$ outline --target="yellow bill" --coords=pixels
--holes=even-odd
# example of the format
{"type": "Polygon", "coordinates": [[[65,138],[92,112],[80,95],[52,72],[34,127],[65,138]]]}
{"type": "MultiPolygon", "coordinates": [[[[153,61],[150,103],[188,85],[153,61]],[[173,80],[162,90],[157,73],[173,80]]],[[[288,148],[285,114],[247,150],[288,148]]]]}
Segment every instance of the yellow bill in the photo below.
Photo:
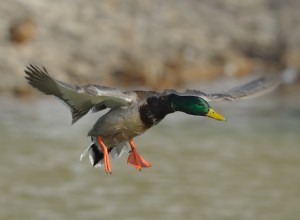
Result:
{"type": "Polygon", "coordinates": [[[226,120],[224,116],[221,115],[216,112],[211,108],[209,108],[209,110],[207,114],[205,115],[207,116],[217,120],[224,121],[226,120]]]}

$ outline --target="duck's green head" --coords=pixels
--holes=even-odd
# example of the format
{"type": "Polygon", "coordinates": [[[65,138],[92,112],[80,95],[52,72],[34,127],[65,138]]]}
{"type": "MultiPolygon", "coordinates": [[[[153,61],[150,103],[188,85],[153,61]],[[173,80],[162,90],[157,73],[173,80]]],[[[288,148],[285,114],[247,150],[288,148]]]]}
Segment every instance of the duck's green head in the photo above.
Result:
{"type": "Polygon", "coordinates": [[[203,99],[199,97],[195,96],[181,96],[173,94],[170,97],[172,105],[174,111],[181,111],[191,115],[206,116],[217,120],[224,121],[225,117],[221,115],[214,111],[208,103],[203,99]]]}

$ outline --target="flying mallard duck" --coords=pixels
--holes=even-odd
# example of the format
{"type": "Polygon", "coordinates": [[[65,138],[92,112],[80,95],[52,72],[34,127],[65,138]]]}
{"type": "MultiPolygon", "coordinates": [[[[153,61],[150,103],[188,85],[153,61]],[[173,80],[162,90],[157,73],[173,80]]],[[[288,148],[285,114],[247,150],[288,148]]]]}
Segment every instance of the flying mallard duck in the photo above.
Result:
{"type": "Polygon", "coordinates": [[[225,118],[212,109],[208,102],[213,101],[231,101],[253,97],[264,94],[276,87],[279,83],[277,80],[263,77],[251,82],[223,93],[207,94],[203,92],[195,90],[187,90],[183,92],[179,92],[174,90],[165,90],[161,93],[152,91],[122,91],[118,89],[90,84],[91,85],[78,86],[56,80],[51,77],[45,68],[41,69],[36,66],[30,65],[25,71],[28,83],[42,92],[48,95],[54,95],[66,103],[70,108],[72,115],[72,123],[74,123],[90,111],[95,112],[110,108],[108,112],[97,120],[93,127],[88,134],[91,138],[92,143],[90,145],[81,156],[81,158],[88,153],[93,166],[104,166],[106,172],[111,173],[109,157],[116,158],[120,156],[124,151],[128,150],[127,143],[128,141],[131,148],[127,162],[135,168],[140,170],[151,166],[137,151],[132,138],[142,134],[150,128],[156,125],[168,114],[178,111],[184,112],[191,115],[206,116],[223,122],[225,118]]]}

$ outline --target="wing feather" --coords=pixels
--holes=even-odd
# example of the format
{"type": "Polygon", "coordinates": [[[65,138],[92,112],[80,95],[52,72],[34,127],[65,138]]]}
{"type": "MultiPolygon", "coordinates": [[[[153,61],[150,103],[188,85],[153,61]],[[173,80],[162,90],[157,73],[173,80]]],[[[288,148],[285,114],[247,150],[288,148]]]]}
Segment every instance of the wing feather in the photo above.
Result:
{"type": "Polygon", "coordinates": [[[174,90],[166,90],[163,92],[169,94],[171,93],[183,96],[196,96],[200,97],[209,102],[212,101],[230,101],[246,99],[252,98],[263,95],[271,91],[280,85],[281,82],[279,78],[273,77],[268,76],[270,77],[264,76],[266,77],[261,77],[255,80],[245,84],[224,92],[208,94],[204,92],[197,90],[187,90],[183,92],[179,92],[174,90]]]}
{"type": "Polygon", "coordinates": [[[264,76],[266,77],[261,77],[257,79],[243,85],[239,86],[227,91],[221,93],[209,94],[207,97],[213,101],[230,101],[248,99],[260,96],[270,92],[280,85],[281,82],[279,78],[268,76],[264,76]]]}
{"type": "Polygon", "coordinates": [[[56,80],[50,76],[46,69],[46,68],[41,69],[38,67],[33,65],[29,65],[25,71],[27,82],[35,88],[48,95],[53,95],[57,97],[66,103],[70,108],[72,115],[72,123],[74,123],[90,111],[88,110],[92,109],[97,111],[102,110],[106,108],[116,108],[122,106],[126,106],[132,103],[135,97],[133,93],[125,93],[117,89],[102,86],[90,85],[80,86],[74,85],[56,80]]]}

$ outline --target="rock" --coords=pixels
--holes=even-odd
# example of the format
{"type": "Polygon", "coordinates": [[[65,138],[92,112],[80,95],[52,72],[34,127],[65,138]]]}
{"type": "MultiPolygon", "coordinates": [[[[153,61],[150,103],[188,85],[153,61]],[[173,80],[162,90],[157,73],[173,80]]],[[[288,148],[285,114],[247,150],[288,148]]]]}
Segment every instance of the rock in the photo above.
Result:
{"type": "Polygon", "coordinates": [[[22,44],[32,40],[36,33],[36,27],[32,19],[28,18],[23,18],[23,19],[16,21],[18,22],[13,23],[9,30],[10,36],[10,40],[16,43],[22,44]]]}
{"type": "Polygon", "coordinates": [[[32,95],[32,88],[30,88],[27,86],[17,86],[19,87],[15,87],[13,90],[13,95],[19,97],[25,97],[31,95],[32,95]]]}

